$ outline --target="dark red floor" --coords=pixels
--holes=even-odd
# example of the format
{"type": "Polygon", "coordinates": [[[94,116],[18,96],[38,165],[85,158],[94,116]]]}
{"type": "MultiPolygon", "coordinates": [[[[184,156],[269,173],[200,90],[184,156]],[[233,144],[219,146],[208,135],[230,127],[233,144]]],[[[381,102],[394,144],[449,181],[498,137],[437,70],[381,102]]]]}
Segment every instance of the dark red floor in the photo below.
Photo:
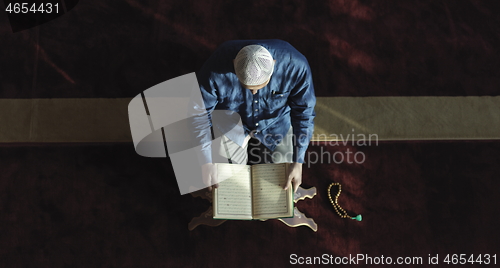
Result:
{"type": "MultiPolygon", "coordinates": [[[[289,254],[304,256],[367,254],[373,257],[423,257],[426,264],[428,254],[439,254],[441,263],[432,267],[451,267],[441,262],[446,254],[498,254],[500,235],[499,199],[500,145],[498,141],[444,142],[389,142],[369,147],[323,147],[329,152],[356,150],[366,154],[366,162],[359,164],[315,164],[304,170],[304,186],[317,186],[319,193],[313,200],[302,201],[297,206],[320,225],[317,234],[305,227],[289,228],[276,221],[260,222],[232,221],[215,228],[201,226],[191,232],[187,230],[188,221],[208,208],[208,202],[188,196],[179,196],[173,172],[167,160],[139,157],[131,144],[64,144],[60,145],[0,144],[0,267],[280,267],[289,264],[289,254]],[[329,204],[325,191],[331,181],[341,182],[344,190],[339,202],[351,213],[361,213],[365,219],[361,222],[340,219],[329,204]]],[[[149,87],[171,78],[198,70],[219,43],[232,39],[257,39],[276,38],[288,41],[309,59],[318,96],[470,96],[499,95],[500,2],[494,0],[428,1],[287,1],[187,1],[83,0],[72,10],[58,19],[35,28],[12,34],[5,12],[0,12],[0,98],[106,98],[133,97],[149,87]]],[[[309,153],[321,152],[321,146],[310,146],[309,153]]]]}
{"type": "Polygon", "coordinates": [[[500,80],[500,15],[500,2],[495,0],[389,1],[345,0],[325,1],[289,1],[263,0],[247,2],[229,1],[192,1],[128,0],[124,1],[112,0],[102,1],[82,1],[68,13],[55,20],[35,28],[12,34],[6,15],[0,14],[0,59],[0,98],[133,97],[151,86],[186,73],[197,71],[218,45],[230,39],[282,39],[288,41],[306,56],[311,64],[317,96],[441,96],[498,95],[500,80]]]}
{"type": "Polygon", "coordinates": [[[406,143],[398,142],[369,147],[312,146],[307,153],[323,153],[324,164],[316,163],[304,169],[304,186],[316,186],[319,194],[313,199],[300,202],[297,207],[320,226],[316,233],[306,227],[290,228],[277,221],[260,222],[230,221],[216,228],[201,226],[192,231],[187,230],[188,221],[208,208],[206,200],[179,195],[173,173],[167,160],[139,157],[130,144],[88,145],[2,146],[0,152],[0,254],[4,267],[87,267],[198,267],[203,264],[209,267],[280,267],[289,264],[289,255],[294,253],[300,256],[319,256],[324,253],[342,257],[360,253],[372,256],[421,257],[459,253],[472,254],[495,254],[500,245],[500,233],[497,228],[500,223],[499,180],[500,142],[422,142],[406,143]],[[340,204],[352,214],[361,213],[364,219],[360,222],[342,219],[337,216],[330,205],[325,191],[332,180],[343,184],[340,204]],[[338,151],[346,153],[347,148],[352,152],[363,152],[367,158],[363,164],[327,163],[326,151],[332,154],[338,151]]]}

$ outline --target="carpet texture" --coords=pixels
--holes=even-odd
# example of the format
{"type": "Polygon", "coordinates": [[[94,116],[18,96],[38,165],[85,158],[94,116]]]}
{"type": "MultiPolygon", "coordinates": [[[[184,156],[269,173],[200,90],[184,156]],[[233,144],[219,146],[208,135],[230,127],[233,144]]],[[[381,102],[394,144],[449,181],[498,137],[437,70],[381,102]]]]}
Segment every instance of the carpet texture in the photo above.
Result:
{"type": "Polygon", "coordinates": [[[38,27],[12,34],[6,13],[0,13],[1,63],[0,98],[131,98],[148,88],[166,80],[198,70],[219,44],[233,39],[285,39],[307,57],[313,73],[317,96],[463,96],[498,95],[500,80],[500,18],[498,14],[500,2],[493,0],[400,1],[396,0],[383,1],[337,0],[322,2],[259,0],[250,2],[206,1],[202,3],[195,1],[180,2],[172,0],[108,0],[104,1],[86,0],[61,17],[38,27]]]}
{"type": "MultiPolygon", "coordinates": [[[[312,141],[353,141],[366,142],[404,140],[488,140],[500,139],[500,97],[480,96],[471,96],[467,97],[317,97],[315,128],[312,141]]],[[[132,142],[129,120],[128,107],[130,98],[43,98],[41,99],[0,99],[0,143],[13,142],[21,143],[28,142],[132,142]]],[[[173,135],[182,140],[187,136],[174,131],[173,135]]]]}
{"type": "Polygon", "coordinates": [[[360,253],[375,257],[423,257],[426,263],[428,254],[444,256],[455,253],[480,254],[494,254],[500,246],[500,235],[498,230],[500,203],[496,192],[500,185],[496,179],[500,171],[500,144],[496,142],[462,142],[459,146],[453,142],[425,142],[405,143],[393,142],[370,147],[334,146],[312,145],[307,154],[323,154],[323,162],[304,167],[304,186],[316,186],[319,194],[312,199],[299,202],[297,207],[319,225],[316,233],[306,227],[289,228],[279,221],[228,221],[217,227],[200,226],[190,232],[187,228],[188,222],[208,208],[208,201],[187,195],[179,196],[174,175],[168,160],[146,158],[136,155],[132,145],[38,146],[2,146],[0,152],[0,236],[0,256],[3,267],[280,267],[290,264],[290,253],[302,256],[320,256],[325,253],[340,256],[360,253]],[[338,217],[329,203],[325,192],[329,182],[341,182],[343,189],[339,202],[351,214],[363,214],[363,222],[357,222],[338,217]],[[355,164],[352,157],[337,165],[326,154],[346,155],[348,150],[352,152],[363,152],[367,158],[363,164],[355,164]]]}
{"type": "MultiPolygon", "coordinates": [[[[316,186],[319,194],[313,199],[299,202],[298,208],[319,224],[316,234],[306,227],[290,228],[277,221],[255,222],[231,221],[214,228],[201,226],[190,232],[187,223],[209,207],[207,201],[189,196],[179,196],[173,171],[167,159],[144,158],[135,154],[132,143],[0,143],[0,267],[290,267],[290,254],[314,257],[325,253],[341,257],[359,253],[377,257],[423,257],[424,265],[402,265],[406,267],[450,267],[442,261],[447,254],[499,254],[499,175],[500,142],[486,141],[444,141],[380,142],[378,146],[338,145],[326,143],[310,145],[307,155],[310,165],[304,165],[304,186],[316,186]],[[331,181],[343,183],[340,204],[351,214],[363,214],[363,222],[340,219],[334,212],[324,192],[331,181]],[[440,265],[427,265],[427,255],[439,254],[440,265]],[[363,162],[338,158],[354,154],[365,157],[363,162]],[[316,155],[323,156],[323,163],[312,161],[316,155]]],[[[2,104],[1,122],[31,120],[27,109],[34,109],[31,99],[130,98],[163,81],[198,70],[219,44],[230,39],[284,39],[305,55],[311,66],[317,97],[494,97],[500,94],[500,2],[495,0],[389,1],[360,0],[304,1],[259,0],[255,1],[89,0],[79,2],[70,12],[46,24],[13,34],[5,12],[0,12],[0,99],[24,99],[30,102],[26,107],[6,109],[10,102],[2,104]]],[[[67,137],[73,137],[81,117],[66,120],[67,137]]],[[[55,126],[59,123],[47,117],[42,126],[55,126]]],[[[22,136],[30,140],[31,123],[22,136]]],[[[466,267],[494,267],[475,263],[466,267]]],[[[0,126],[3,136],[11,132],[0,126]]],[[[493,119],[498,115],[485,113],[493,119]]],[[[356,267],[371,267],[361,263],[356,267]]]]}

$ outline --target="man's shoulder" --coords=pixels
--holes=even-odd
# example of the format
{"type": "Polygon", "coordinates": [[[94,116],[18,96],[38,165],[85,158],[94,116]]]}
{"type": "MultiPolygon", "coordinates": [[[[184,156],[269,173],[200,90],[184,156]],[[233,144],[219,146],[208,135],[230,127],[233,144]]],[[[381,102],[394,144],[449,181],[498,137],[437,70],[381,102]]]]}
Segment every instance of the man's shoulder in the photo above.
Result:
{"type": "Polygon", "coordinates": [[[200,72],[200,77],[209,78],[215,80],[226,79],[229,75],[232,82],[234,73],[233,60],[241,49],[242,48],[248,45],[260,45],[266,48],[277,61],[276,67],[283,71],[287,70],[292,71],[299,71],[306,68],[308,66],[307,59],[296,49],[292,45],[286,41],[278,39],[263,39],[261,40],[230,40],[223,43],[217,48],[209,59],[205,63],[200,72]]]}

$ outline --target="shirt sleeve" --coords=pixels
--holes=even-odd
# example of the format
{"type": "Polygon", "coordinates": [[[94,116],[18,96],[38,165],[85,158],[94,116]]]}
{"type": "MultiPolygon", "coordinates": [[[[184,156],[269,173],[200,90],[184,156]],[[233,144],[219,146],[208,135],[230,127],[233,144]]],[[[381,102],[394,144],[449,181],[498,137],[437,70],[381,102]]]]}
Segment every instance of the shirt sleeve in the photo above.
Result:
{"type": "Polygon", "coordinates": [[[291,122],[293,129],[293,133],[295,137],[294,142],[293,162],[302,163],[304,162],[305,153],[307,149],[313,133],[315,112],[314,108],[316,103],[316,100],[310,67],[304,57],[304,62],[301,63],[302,67],[297,73],[295,77],[297,81],[291,92],[288,102],[291,109],[291,122]]]}
{"type": "Polygon", "coordinates": [[[211,118],[211,114],[215,108],[218,102],[217,93],[217,86],[210,78],[209,73],[202,69],[197,75],[199,85],[202,99],[201,100],[197,100],[193,103],[192,128],[193,138],[197,146],[200,146],[200,150],[198,154],[198,160],[201,165],[208,163],[212,163],[212,133],[211,129],[212,125],[211,118]]]}

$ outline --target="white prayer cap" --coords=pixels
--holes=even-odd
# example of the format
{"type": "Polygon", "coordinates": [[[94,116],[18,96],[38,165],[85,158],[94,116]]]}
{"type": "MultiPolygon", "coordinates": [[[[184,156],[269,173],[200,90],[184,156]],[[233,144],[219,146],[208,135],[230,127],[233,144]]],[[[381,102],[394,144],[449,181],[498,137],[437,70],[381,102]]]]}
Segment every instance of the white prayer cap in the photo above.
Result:
{"type": "Polygon", "coordinates": [[[267,49],[262,46],[258,45],[249,45],[242,48],[236,56],[234,62],[234,66],[236,74],[241,83],[245,85],[252,86],[260,85],[264,83],[269,80],[273,72],[274,68],[274,61],[270,53],[267,49]]]}

